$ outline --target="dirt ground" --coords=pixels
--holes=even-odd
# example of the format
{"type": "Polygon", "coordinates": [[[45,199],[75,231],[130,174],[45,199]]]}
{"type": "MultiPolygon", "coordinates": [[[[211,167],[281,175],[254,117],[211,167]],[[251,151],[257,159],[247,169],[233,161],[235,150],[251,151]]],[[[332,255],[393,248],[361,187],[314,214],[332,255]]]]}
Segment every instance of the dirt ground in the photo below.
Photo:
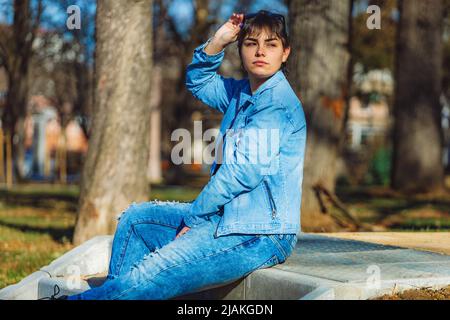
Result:
{"type": "Polygon", "coordinates": [[[407,290],[401,293],[394,294],[390,295],[384,295],[371,300],[450,300],[450,286],[448,286],[438,290],[424,289],[419,289],[407,290]]]}

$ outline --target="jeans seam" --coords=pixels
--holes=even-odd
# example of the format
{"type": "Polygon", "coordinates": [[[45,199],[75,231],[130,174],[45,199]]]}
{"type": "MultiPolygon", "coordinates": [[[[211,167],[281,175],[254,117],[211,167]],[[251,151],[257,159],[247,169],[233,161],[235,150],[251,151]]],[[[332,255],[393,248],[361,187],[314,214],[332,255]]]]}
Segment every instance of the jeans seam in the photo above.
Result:
{"type": "Polygon", "coordinates": [[[258,270],[259,269],[267,263],[272,260],[275,260],[276,263],[273,265],[279,264],[279,260],[276,254],[273,255],[263,263],[255,270],[258,270]]]}
{"type": "MultiPolygon", "coordinates": [[[[261,238],[256,236],[248,240],[225,250],[221,250],[205,256],[195,260],[196,263],[197,261],[205,259],[226,252],[231,251],[246,244],[251,242],[255,242],[258,238],[259,240],[261,238]]],[[[124,291],[117,296],[113,298],[110,299],[112,300],[116,300],[125,294],[146,282],[154,282],[150,279],[145,279],[132,287],[124,291]]],[[[173,265],[161,270],[152,277],[154,277],[167,270],[186,264],[192,263],[195,262],[191,260],[189,261],[184,261],[180,263],[173,265]]]]}
{"type": "Polygon", "coordinates": [[[127,233],[126,242],[124,246],[122,246],[122,249],[119,256],[119,260],[116,265],[116,273],[119,274],[123,263],[123,259],[125,255],[126,250],[128,246],[129,240],[133,231],[135,226],[137,225],[144,224],[152,224],[159,225],[176,229],[178,228],[171,225],[168,225],[160,223],[148,222],[144,220],[139,220],[134,222],[130,222],[130,227],[128,228],[129,230],[127,233]]]}
{"type": "Polygon", "coordinates": [[[132,230],[132,225],[127,232],[127,235],[125,243],[121,248],[120,254],[119,256],[119,260],[116,264],[116,274],[118,275],[122,266],[123,259],[125,255],[126,250],[128,246],[129,240],[131,236],[132,230]]]}
{"type": "Polygon", "coordinates": [[[144,224],[152,224],[159,225],[172,228],[175,229],[176,229],[180,226],[176,226],[176,227],[172,225],[166,224],[159,222],[149,222],[145,220],[139,220],[134,223],[133,224],[133,225],[144,224]]]}

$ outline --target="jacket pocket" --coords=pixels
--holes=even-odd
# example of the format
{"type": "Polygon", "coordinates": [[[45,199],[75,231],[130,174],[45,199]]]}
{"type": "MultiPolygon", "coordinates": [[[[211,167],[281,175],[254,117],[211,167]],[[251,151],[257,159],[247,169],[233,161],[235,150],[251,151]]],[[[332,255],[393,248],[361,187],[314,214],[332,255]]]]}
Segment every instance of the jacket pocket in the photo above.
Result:
{"type": "Polygon", "coordinates": [[[277,211],[274,199],[273,198],[271,191],[266,180],[263,180],[264,188],[266,192],[266,196],[268,197],[270,207],[272,218],[273,219],[275,219],[277,214],[277,211]]]}

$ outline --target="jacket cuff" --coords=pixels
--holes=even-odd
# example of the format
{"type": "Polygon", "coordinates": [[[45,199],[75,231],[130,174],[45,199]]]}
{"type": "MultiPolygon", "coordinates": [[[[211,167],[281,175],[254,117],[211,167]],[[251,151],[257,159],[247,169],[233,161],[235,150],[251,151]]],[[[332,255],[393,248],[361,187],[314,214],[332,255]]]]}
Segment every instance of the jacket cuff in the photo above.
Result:
{"type": "Polygon", "coordinates": [[[184,224],[190,228],[201,223],[205,221],[205,215],[198,215],[198,210],[196,207],[196,200],[194,200],[191,204],[191,206],[187,214],[183,219],[184,224]]]}
{"type": "Polygon", "coordinates": [[[183,223],[190,228],[194,226],[210,220],[212,216],[216,215],[217,214],[221,216],[220,211],[208,213],[198,213],[201,212],[199,206],[198,208],[198,203],[197,198],[192,204],[187,215],[183,217],[183,223]]]}
{"type": "Polygon", "coordinates": [[[225,48],[223,49],[219,52],[215,54],[211,55],[207,54],[204,50],[205,47],[212,41],[213,37],[210,37],[206,42],[199,46],[194,50],[194,52],[201,61],[206,62],[214,62],[223,59],[223,58],[225,54],[225,48]]]}
{"type": "Polygon", "coordinates": [[[183,218],[183,221],[184,225],[190,228],[194,227],[195,226],[200,224],[205,221],[205,219],[201,217],[193,215],[188,215],[183,218]]]}

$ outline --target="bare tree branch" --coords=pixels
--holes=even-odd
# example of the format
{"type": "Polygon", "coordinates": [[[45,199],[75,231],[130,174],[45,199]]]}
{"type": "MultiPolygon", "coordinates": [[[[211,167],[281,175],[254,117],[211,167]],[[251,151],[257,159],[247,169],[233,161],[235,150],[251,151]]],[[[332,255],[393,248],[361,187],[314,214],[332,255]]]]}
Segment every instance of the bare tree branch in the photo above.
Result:
{"type": "MultiPolygon", "coordinates": [[[[5,43],[3,42],[5,38],[4,36],[0,35],[0,65],[4,66],[7,70],[8,68],[8,56],[9,56],[7,48],[5,45],[5,43]]],[[[4,41],[7,42],[9,41],[4,41]]]]}
{"type": "MultiPolygon", "coordinates": [[[[32,17],[33,22],[30,26],[29,32],[31,35],[29,39],[26,44],[26,49],[27,55],[32,55],[32,46],[36,37],[40,24],[41,20],[41,18],[44,8],[42,0],[39,0],[38,3],[36,17],[35,15],[34,20],[32,17]]],[[[32,15],[30,12],[30,16],[32,15]]]]}
{"type": "Polygon", "coordinates": [[[178,44],[182,46],[185,46],[186,44],[181,35],[178,31],[176,27],[175,23],[172,17],[168,14],[168,10],[166,5],[165,5],[163,0],[157,0],[156,2],[158,5],[161,11],[161,16],[163,20],[167,21],[169,29],[174,36],[177,43],[178,44]]]}
{"type": "MultiPolygon", "coordinates": [[[[1,65],[5,66],[6,69],[8,62],[8,56],[10,55],[10,51],[8,49],[8,45],[11,41],[10,37],[12,36],[7,32],[11,30],[9,25],[5,24],[5,25],[0,26],[0,59],[1,65]]],[[[2,5],[3,7],[7,6],[7,4],[3,3],[2,5]]],[[[1,11],[7,11],[7,9],[3,10],[1,11]]]]}

